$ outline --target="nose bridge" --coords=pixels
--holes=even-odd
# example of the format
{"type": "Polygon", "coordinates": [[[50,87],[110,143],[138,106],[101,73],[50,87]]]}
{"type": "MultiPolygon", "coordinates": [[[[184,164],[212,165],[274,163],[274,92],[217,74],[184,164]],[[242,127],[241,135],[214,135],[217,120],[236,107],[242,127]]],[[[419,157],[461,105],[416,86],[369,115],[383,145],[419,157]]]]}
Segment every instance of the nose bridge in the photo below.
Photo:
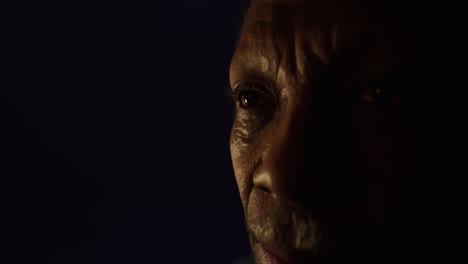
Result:
{"type": "Polygon", "coordinates": [[[268,192],[273,196],[308,203],[314,203],[318,202],[324,204],[331,202],[347,203],[355,199],[360,199],[366,195],[356,170],[351,164],[353,153],[352,141],[347,134],[347,125],[346,120],[337,104],[333,104],[333,100],[324,100],[320,103],[315,99],[314,102],[296,102],[285,109],[273,122],[262,140],[263,148],[262,158],[253,176],[253,182],[255,186],[268,192]]]}
{"type": "Polygon", "coordinates": [[[276,121],[270,128],[264,139],[264,151],[262,157],[262,161],[255,173],[253,181],[256,186],[271,193],[274,196],[289,196],[294,194],[300,187],[304,172],[306,145],[310,121],[309,111],[296,106],[288,108],[276,121]]]}

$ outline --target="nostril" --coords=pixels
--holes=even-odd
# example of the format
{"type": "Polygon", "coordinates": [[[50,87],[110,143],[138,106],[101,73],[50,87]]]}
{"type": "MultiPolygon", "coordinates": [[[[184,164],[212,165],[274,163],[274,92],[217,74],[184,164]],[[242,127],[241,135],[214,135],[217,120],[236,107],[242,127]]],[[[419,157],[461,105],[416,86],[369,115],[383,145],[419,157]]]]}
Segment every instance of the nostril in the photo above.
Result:
{"type": "Polygon", "coordinates": [[[269,194],[272,192],[269,190],[269,189],[262,186],[258,186],[259,189],[269,194]]]}
{"type": "Polygon", "coordinates": [[[264,171],[265,167],[263,166],[257,171],[256,172],[253,177],[253,183],[255,187],[264,192],[268,194],[273,194],[274,192],[273,186],[272,184],[271,173],[268,172],[270,171],[264,171]]]}

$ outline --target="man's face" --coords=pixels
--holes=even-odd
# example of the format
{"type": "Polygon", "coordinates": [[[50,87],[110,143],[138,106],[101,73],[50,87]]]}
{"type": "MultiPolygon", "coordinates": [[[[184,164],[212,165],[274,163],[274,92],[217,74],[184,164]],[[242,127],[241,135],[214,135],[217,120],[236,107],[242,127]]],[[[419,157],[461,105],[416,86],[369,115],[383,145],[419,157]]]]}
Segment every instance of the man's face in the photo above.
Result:
{"type": "Polygon", "coordinates": [[[230,80],[236,105],[236,112],[230,140],[230,147],[236,179],[244,209],[254,255],[258,263],[331,263],[358,260],[362,263],[384,263],[404,258],[420,234],[417,227],[426,211],[426,199],[433,190],[438,167],[427,165],[434,157],[428,155],[438,148],[425,111],[431,101],[430,75],[434,70],[436,54],[428,59],[423,33],[419,32],[416,25],[407,25],[404,19],[391,13],[385,5],[369,4],[376,1],[315,1],[259,0],[253,2],[246,17],[239,42],[230,68],[230,80]]]}

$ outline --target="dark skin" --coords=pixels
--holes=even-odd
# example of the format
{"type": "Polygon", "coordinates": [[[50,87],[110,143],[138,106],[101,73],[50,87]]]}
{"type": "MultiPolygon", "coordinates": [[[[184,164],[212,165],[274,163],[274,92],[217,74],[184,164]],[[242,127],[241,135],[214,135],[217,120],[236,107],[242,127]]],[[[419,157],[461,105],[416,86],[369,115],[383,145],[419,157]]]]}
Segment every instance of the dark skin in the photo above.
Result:
{"type": "Polygon", "coordinates": [[[428,229],[441,219],[431,216],[430,210],[438,210],[431,203],[445,165],[442,156],[447,150],[443,134],[433,127],[439,127],[437,89],[438,53],[434,31],[430,33],[420,26],[420,20],[412,20],[410,16],[392,11],[393,6],[384,1],[324,1],[255,0],[251,3],[230,68],[230,81],[236,106],[236,113],[231,135],[230,146],[234,170],[240,193],[256,263],[359,263],[412,263],[423,260],[423,252],[439,249],[434,241],[443,237],[442,232],[428,229]]]}

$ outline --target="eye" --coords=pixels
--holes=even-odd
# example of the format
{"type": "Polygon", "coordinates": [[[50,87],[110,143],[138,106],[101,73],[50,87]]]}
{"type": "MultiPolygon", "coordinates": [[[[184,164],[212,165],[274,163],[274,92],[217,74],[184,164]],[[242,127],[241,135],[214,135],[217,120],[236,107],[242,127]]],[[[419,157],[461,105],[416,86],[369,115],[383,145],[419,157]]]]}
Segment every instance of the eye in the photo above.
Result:
{"type": "Polygon", "coordinates": [[[239,101],[241,105],[241,106],[246,108],[253,107],[257,106],[261,96],[258,91],[250,91],[246,90],[248,91],[241,91],[239,94],[238,102],[239,101]]]}
{"type": "Polygon", "coordinates": [[[274,97],[268,89],[264,86],[258,83],[252,82],[242,83],[235,88],[233,96],[235,101],[241,108],[246,109],[274,106],[276,102],[274,97]]]}
{"type": "Polygon", "coordinates": [[[361,91],[361,100],[366,103],[373,104],[397,104],[401,103],[402,99],[402,85],[400,82],[392,80],[378,80],[380,81],[375,81],[365,86],[361,91]]]}

